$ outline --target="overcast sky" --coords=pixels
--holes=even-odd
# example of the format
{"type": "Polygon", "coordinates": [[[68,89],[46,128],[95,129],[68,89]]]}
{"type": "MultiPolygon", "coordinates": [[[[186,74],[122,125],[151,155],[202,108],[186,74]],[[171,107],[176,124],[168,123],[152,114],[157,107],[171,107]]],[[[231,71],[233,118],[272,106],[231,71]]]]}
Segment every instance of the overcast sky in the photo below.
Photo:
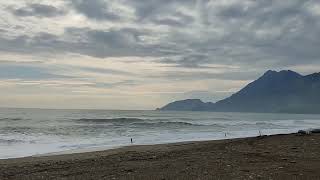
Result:
{"type": "Polygon", "coordinates": [[[320,0],[314,0],[53,0],[10,0],[0,2],[0,104],[4,107],[80,108],[119,109],[153,109],[174,100],[189,98],[200,98],[205,101],[217,101],[232,94],[248,83],[257,78],[269,69],[277,70],[290,69],[305,74],[320,71],[320,0]]]}

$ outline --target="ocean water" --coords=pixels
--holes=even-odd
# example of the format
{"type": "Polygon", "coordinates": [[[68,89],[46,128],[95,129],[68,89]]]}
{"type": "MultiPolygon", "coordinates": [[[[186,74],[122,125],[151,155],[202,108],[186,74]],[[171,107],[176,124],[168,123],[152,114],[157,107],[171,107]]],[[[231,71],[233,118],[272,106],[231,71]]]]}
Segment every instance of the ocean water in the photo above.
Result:
{"type": "Polygon", "coordinates": [[[97,110],[54,110],[32,109],[0,109],[0,159],[21,157],[72,150],[91,148],[103,148],[107,149],[122,146],[131,145],[130,139],[133,138],[133,144],[155,144],[186,141],[211,140],[230,138],[247,137],[259,135],[259,131],[265,135],[296,132],[301,129],[316,128],[320,128],[320,115],[277,114],[230,113],[200,112],[171,112],[149,111],[119,111],[97,110]]]}

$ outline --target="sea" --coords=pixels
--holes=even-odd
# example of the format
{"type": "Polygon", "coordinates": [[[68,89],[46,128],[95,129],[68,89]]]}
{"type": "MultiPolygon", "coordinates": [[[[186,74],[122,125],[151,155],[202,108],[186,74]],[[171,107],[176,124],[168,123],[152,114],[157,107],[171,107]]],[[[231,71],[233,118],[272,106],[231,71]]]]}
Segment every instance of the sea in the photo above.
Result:
{"type": "Polygon", "coordinates": [[[293,133],[301,129],[320,128],[320,115],[302,114],[285,114],[241,113],[193,112],[155,111],[131,111],[109,110],[59,110],[37,109],[0,109],[0,159],[16,158],[76,150],[97,148],[110,149],[124,146],[137,145],[145,145],[191,141],[214,140],[247,137],[262,135],[293,133]]]}

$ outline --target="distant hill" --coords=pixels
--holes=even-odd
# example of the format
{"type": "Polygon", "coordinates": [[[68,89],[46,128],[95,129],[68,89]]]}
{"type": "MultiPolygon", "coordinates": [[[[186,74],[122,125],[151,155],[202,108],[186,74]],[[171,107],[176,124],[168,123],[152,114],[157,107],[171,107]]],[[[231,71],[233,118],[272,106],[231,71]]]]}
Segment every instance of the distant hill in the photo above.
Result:
{"type": "Polygon", "coordinates": [[[263,76],[248,85],[238,92],[223,100],[213,103],[205,103],[198,99],[190,99],[171,103],[157,110],[170,111],[206,111],[229,112],[259,112],[282,113],[320,113],[320,73],[316,73],[305,76],[303,76],[293,71],[282,71],[278,72],[269,70],[263,76]]]}
{"type": "Polygon", "coordinates": [[[200,111],[209,110],[208,107],[213,105],[215,104],[208,102],[210,103],[205,103],[203,102],[199,99],[186,99],[188,100],[177,101],[170,103],[167,105],[157,110],[172,111],[172,110],[183,111],[200,111]]]}

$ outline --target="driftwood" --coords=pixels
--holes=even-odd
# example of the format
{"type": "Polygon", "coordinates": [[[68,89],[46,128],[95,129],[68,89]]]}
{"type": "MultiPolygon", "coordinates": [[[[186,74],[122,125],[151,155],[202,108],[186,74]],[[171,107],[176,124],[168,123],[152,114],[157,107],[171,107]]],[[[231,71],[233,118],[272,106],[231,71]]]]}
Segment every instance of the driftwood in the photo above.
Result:
{"type": "Polygon", "coordinates": [[[306,130],[299,130],[298,133],[301,134],[309,134],[316,133],[320,133],[320,129],[310,129],[306,130]]]}
{"type": "Polygon", "coordinates": [[[320,129],[314,129],[310,132],[315,133],[320,133],[320,129]]]}

